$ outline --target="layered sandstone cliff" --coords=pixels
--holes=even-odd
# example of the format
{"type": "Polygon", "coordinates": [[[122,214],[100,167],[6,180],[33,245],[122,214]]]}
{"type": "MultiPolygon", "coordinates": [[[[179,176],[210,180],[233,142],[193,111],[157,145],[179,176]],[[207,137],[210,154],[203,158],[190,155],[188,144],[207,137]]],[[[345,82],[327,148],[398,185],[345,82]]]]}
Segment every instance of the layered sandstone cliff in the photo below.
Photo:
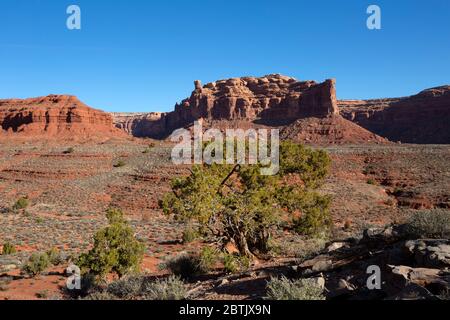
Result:
{"type": "Polygon", "coordinates": [[[284,140],[289,140],[302,143],[323,144],[382,144],[389,143],[389,141],[377,135],[338,115],[321,118],[311,117],[299,119],[292,123],[282,128],[280,134],[280,138],[284,140]]]}
{"type": "Polygon", "coordinates": [[[111,115],[102,111],[90,108],[73,96],[63,95],[51,95],[44,97],[33,98],[27,99],[8,99],[0,100],[0,135],[38,137],[72,137],[123,136],[123,132],[114,127],[111,115]]]}
{"type": "Polygon", "coordinates": [[[399,141],[405,143],[434,144],[446,144],[450,143],[450,85],[425,90],[416,95],[404,98],[369,100],[354,100],[338,101],[341,113],[345,118],[354,122],[370,131],[387,138],[392,141],[399,141]]]}
{"type": "Polygon", "coordinates": [[[136,136],[158,138],[169,136],[175,129],[188,126],[197,119],[203,119],[221,121],[242,121],[257,122],[270,125],[277,124],[285,124],[303,117],[323,117],[339,114],[336,98],[335,80],[327,80],[321,84],[313,81],[298,81],[293,78],[275,74],[258,78],[254,77],[246,77],[221,80],[203,85],[199,81],[195,81],[195,88],[190,97],[177,104],[173,112],[160,114],[134,115],[115,115],[115,122],[117,127],[122,128],[136,136]]]}

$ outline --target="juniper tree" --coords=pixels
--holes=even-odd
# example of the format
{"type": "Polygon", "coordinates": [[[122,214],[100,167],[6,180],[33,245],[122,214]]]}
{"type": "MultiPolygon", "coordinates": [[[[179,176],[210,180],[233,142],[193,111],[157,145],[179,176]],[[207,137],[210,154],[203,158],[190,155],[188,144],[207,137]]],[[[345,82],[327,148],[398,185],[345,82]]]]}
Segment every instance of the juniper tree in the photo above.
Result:
{"type": "Polygon", "coordinates": [[[260,174],[261,165],[202,164],[193,166],[188,176],[174,178],[171,184],[171,191],[164,196],[160,204],[166,214],[171,215],[178,221],[189,222],[195,221],[202,235],[211,236],[222,243],[234,241],[241,255],[253,257],[256,252],[265,252],[273,229],[287,216],[291,226],[301,233],[313,234],[328,226],[330,222],[329,213],[330,198],[317,192],[327,174],[331,160],[325,151],[312,149],[290,142],[283,142],[280,147],[280,169],[277,175],[269,176],[260,174]]]}

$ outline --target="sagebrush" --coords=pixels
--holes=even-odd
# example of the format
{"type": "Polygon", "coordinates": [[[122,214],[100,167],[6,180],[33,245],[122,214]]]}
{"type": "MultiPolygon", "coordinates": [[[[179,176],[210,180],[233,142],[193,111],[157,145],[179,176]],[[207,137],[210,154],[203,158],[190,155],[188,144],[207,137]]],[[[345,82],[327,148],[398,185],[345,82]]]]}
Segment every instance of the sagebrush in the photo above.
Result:
{"type": "Polygon", "coordinates": [[[325,300],[322,288],[315,284],[309,279],[290,280],[283,276],[284,277],[278,278],[274,278],[269,281],[267,285],[267,299],[270,300],[325,300]]]}

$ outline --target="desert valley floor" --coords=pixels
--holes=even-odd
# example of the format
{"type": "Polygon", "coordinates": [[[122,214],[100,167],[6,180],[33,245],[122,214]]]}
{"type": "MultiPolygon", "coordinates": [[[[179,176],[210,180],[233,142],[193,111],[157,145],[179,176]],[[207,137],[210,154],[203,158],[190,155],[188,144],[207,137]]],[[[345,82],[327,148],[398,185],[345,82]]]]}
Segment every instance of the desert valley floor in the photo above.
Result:
{"type": "MultiPolygon", "coordinates": [[[[176,255],[183,251],[197,251],[203,243],[197,242],[181,246],[180,240],[183,227],[164,216],[157,202],[168,189],[171,178],[187,173],[186,168],[173,165],[170,159],[171,144],[165,142],[133,138],[111,138],[101,143],[45,142],[4,142],[0,146],[0,242],[13,241],[19,251],[9,263],[28,257],[30,253],[55,247],[70,255],[90,248],[94,232],[106,224],[105,209],[111,206],[123,209],[139,237],[145,241],[147,246],[143,267],[144,271],[153,275],[165,273],[158,266],[168,257],[176,255]],[[19,197],[28,197],[30,205],[23,213],[14,213],[9,209],[19,197]],[[119,167],[113,166],[120,161],[125,165],[119,167]]],[[[332,214],[335,227],[334,238],[345,238],[370,226],[400,222],[414,210],[432,208],[450,208],[450,145],[412,145],[391,143],[378,145],[340,145],[325,147],[333,159],[332,170],[322,191],[333,196],[332,214]]],[[[66,278],[62,268],[56,268],[45,275],[32,279],[22,277],[17,270],[7,273],[9,281],[1,286],[0,299],[19,299],[62,298],[66,278]]],[[[258,285],[252,285],[254,290],[245,290],[246,283],[244,278],[241,285],[208,287],[208,280],[203,283],[203,289],[196,298],[203,299],[241,299],[257,297],[261,294],[258,285]]],[[[260,270],[284,264],[287,257],[282,261],[272,260],[269,266],[261,261],[260,270]]],[[[296,243],[301,240],[285,235],[284,240],[296,243]]],[[[264,272],[257,272],[250,276],[264,278],[264,272]]]]}

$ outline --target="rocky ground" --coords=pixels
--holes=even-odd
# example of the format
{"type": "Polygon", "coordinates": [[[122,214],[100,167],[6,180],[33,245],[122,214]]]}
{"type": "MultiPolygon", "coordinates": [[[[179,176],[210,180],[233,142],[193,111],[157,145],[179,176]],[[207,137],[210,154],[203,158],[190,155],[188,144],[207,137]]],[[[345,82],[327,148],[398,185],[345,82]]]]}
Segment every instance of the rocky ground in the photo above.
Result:
{"type": "MultiPolygon", "coordinates": [[[[184,227],[164,216],[158,206],[158,201],[169,188],[169,179],[186,172],[186,168],[173,166],[170,160],[170,144],[142,139],[110,139],[101,143],[41,142],[4,143],[0,145],[0,244],[10,241],[19,251],[13,255],[0,257],[0,299],[37,299],[62,298],[65,279],[63,268],[57,268],[35,279],[29,279],[20,274],[19,268],[32,252],[43,251],[56,247],[69,255],[88,250],[95,231],[106,224],[105,209],[112,205],[122,208],[141,239],[145,240],[147,247],[143,270],[152,275],[165,273],[157,266],[165,259],[185,251],[197,251],[203,244],[196,242],[182,246],[179,241],[184,227]],[[19,212],[10,209],[20,197],[28,197],[30,205],[19,212]]],[[[332,171],[322,191],[334,197],[332,211],[335,228],[330,243],[335,239],[351,239],[367,228],[380,227],[394,222],[399,224],[418,209],[450,208],[450,146],[382,144],[326,147],[333,159],[332,171]]],[[[232,276],[216,275],[194,288],[198,299],[237,299],[258,298],[262,296],[268,275],[282,271],[303,272],[307,267],[292,268],[305,240],[291,235],[279,235],[292,254],[274,257],[269,261],[263,261],[245,274],[232,276]]],[[[400,268],[389,272],[398,279],[417,270],[400,268]]],[[[335,272],[334,268],[319,271],[314,277],[325,277],[327,285],[333,285],[327,272],[335,272]]],[[[387,241],[389,248],[405,245],[402,237],[387,241]]],[[[406,263],[406,255],[401,263],[412,268],[424,268],[430,265],[406,263]]],[[[357,283],[342,276],[348,285],[346,290],[357,289],[357,283]]],[[[384,240],[379,242],[375,252],[384,251],[384,240]]],[[[343,248],[352,248],[354,244],[344,240],[343,248]]],[[[324,256],[326,261],[343,259],[324,256]]],[[[426,274],[438,278],[442,275],[426,274]]],[[[448,241],[438,245],[448,246],[448,241]]],[[[361,253],[371,255],[362,249],[361,253]]],[[[414,248],[419,244],[411,243],[414,248]]]]}

